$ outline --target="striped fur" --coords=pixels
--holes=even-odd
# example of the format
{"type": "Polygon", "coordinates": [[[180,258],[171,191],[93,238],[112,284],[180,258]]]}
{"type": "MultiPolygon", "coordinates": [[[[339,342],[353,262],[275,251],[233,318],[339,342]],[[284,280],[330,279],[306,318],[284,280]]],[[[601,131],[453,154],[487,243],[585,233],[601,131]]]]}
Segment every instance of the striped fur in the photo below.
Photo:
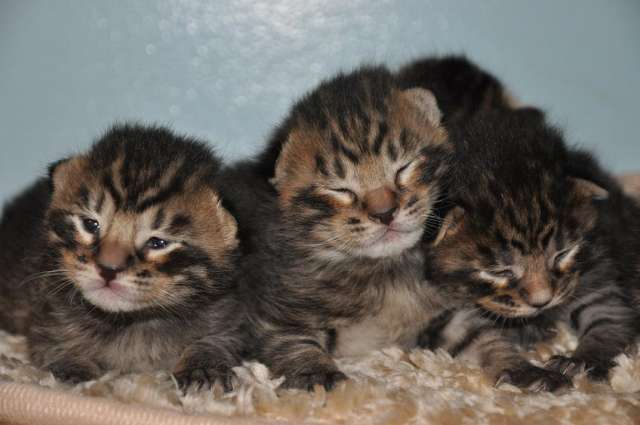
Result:
{"type": "Polygon", "coordinates": [[[51,371],[59,378],[77,381],[93,378],[108,370],[136,371],[174,368],[179,361],[177,378],[187,384],[194,370],[210,370],[212,379],[219,375],[228,381],[231,367],[236,364],[242,341],[237,330],[238,306],[234,299],[231,275],[235,269],[237,241],[235,220],[222,206],[214,182],[220,163],[202,142],[176,136],[165,128],[122,125],[113,127],[85,153],[54,164],[51,168],[51,178],[38,183],[6,207],[0,229],[0,237],[10,246],[14,236],[23,250],[15,254],[3,252],[2,269],[3,301],[9,298],[9,306],[2,311],[1,323],[14,332],[26,333],[32,362],[51,371]],[[21,263],[11,256],[28,253],[27,262],[21,263]],[[38,229],[16,236],[16,229],[38,229]],[[209,358],[206,364],[200,360],[204,352],[209,358]]]}
{"type": "Polygon", "coordinates": [[[294,106],[289,116],[275,133],[269,146],[256,162],[240,164],[225,173],[223,195],[233,211],[239,211],[239,224],[245,250],[251,253],[240,274],[256,339],[255,356],[267,364],[276,376],[284,375],[286,386],[311,389],[316,383],[329,388],[344,377],[332,359],[337,355],[350,355],[393,344],[413,346],[421,329],[439,303],[430,288],[421,285],[422,258],[416,245],[430,216],[431,208],[440,195],[440,183],[446,170],[450,151],[445,132],[439,126],[439,111],[431,94],[424,90],[399,91],[391,74],[383,67],[366,67],[349,74],[342,74],[323,83],[294,106]]]}
{"type": "MultiPolygon", "coordinates": [[[[586,179],[591,176],[576,172],[577,153],[567,150],[559,133],[544,124],[539,115],[520,111],[481,114],[462,129],[452,131],[452,140],[456,146],[456,172],[453,177],[451,198],[456,206],[450,211],[453,216],[442,229],[435,248],[427,248],[426,277],[458,300],[476,305],[501,324],[520,320],[523,325],[531,318],[543,318],[545,323],[561,320],[567,321],[579,336],[580,342],[572,358],[553,358],[548,365],[551,370],[570,374],[585,366],[593,378],[606,378],[615,356],[630,346],[637,331],[638,314],[631,305],[629,292],[638,278],[626,272],[629,255],[620,256],[616,245],[628,239],[629,220],[622,211],[631,207],[622,200],[619,189],[605,184],[607,190],[586,179]]],[[[517,334],[525,331],[527,326],[516,326],[517,334]]]]}

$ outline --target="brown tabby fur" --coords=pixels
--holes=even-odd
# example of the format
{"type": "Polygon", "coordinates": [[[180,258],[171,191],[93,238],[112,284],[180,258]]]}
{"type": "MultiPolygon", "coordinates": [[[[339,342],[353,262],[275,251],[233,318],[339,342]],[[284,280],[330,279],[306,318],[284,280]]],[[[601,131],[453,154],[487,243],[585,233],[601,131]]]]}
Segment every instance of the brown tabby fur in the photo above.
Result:
{"type": "Polygon", "coordinates": [[[88,152],[53,165],[49,180],[42,180],[5,208],[0,234],[9,246],[16,235],[23,252],[2,254],[2,301],[11,300],[0,321],[7,329],[27,335],[31,358],[35,364],[51,370],[57,377],[74,381],[90,379],[112,369],[128,372],[175,368],[179,382],[187,386],[192,379],[203,381],[221,378],[228,387],[231,367],[237,364],[242,341],[238,328],[240,313],[235,297],[231,276],[235,269],[237,241],[235,220],[222,206],[214,182],[220,163],[203,143],[177,136],[163,128],[124,125],[113,127],[88,152]],[[14,233],[25,228],[37,229],[20,235],[14,233]],[[26,260],[12,257],[26,253],[26,260]]]}

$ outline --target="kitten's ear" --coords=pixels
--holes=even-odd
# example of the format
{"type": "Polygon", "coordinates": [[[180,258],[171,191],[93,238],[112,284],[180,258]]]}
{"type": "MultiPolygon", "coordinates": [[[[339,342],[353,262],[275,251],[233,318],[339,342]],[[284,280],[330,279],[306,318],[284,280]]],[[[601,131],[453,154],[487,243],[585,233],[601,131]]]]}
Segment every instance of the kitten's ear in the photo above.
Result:
{"type": "Polygon", "coordinates": [[[86,160],[81,156],[77,156],[73,157],[67,158],[52,163],[48,168],[49,177],[52,192],[60,191],[64,188],[71,182],[78,182],[78,178],[81,174],[86,160]]]}
{"type": "Polygon", "coordinates": [[[462,207],[456,206],[451,210],[447,213],[442,223],[438,234],[433,242],[433,246],[439,245],[444,239],[452,236],[459,232],[462,227],[465,215],[465,211],[462,207]]]}
{"type": "Polygon", "coordinates": [[[275,168],[274,177],[269,180],[279,194],[282,199],[287,199],[294,186],[308,183],[308,179],[312,173],[313,169],[309,161],[313,156],[314,148],[314,134],[310,132],[306,132],[297,129],[292,131],[284,142],[280,153],[276,161],[275,168]]]}
{"type": "Polygon", "coordinates": [[[572,217],[586,229],[593,227],[597,221],[598,213],[594,202],[606,200],[609,196],[609,192],[600,186],[588,180],[571,177],[567,179],[570,186],[569,201],[569,210],[572,217]]]}
{"type": "Polygon", "coordinates": [[[234,216],[223,206],[222,202],[218,196],[215,196],[216,207],[215,208],[216,215],[219,221],[220,225],[222,240],[225,246],[237,247],[239,245],[238,234],[238,225],[234,216]]]}
{"type": "Polygon", "coordinates": [[[237,247],[239,243],[237,235],[238,231],[238,226],[237,222],[233,216],[225,209],[221,206],[219,206],[218,211],[218,216],[220,219],[222,226],[222,236],[223,240],[226,244],[230,246],[237,247]]]}
{"type": "Polygon", "coordinates": [[[594,201],[601,201],[609,198],[609,192],[602,187],[588,180],[579,178],[569,177],[568,180],[572,188],[572,196],[574,200],[581,200],[589,202],[594,201]]]}
{"type": "Polygon", "coordinates": [[[421,88],[413,88],[402,91],[402,97],[408,101],[411,105],[415,107],[422,117],[429,121],[434,126],[439,126],[442,118],[442,114],[438,106],[436,98],[431,91],[421,88]]]}

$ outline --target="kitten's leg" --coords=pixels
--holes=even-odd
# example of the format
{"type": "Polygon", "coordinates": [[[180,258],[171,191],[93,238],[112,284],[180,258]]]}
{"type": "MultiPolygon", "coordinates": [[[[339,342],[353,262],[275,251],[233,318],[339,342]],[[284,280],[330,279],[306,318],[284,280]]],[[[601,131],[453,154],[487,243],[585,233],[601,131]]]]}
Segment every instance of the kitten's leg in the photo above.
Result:
{"type": "Polygon", "coordinates": [[[561,372],[569,376],[573,376],[585,368],[589,377],[595,380],[607,380],[610,369],[615,365],[613,359],[633,343],[635,335],[635,323],[639,318],[622,293],[612,291],[602,294],[594,294],[575,308],[570,316],[571,325],[579,334],[579,345],[571,357],[553,356],[545,366],[551,369],[561,372]]]}
{"type": "Polygon", "coordinates": [[[556,321],[550,318],[546,320],[541,317],[535,320],[531,320],[522,325],[517,325],[503,330],[505,337],[523,347],[526,349],[531,349],[538,343],[552,340],[557,334],[556,321]]]}
{"type": "Polygon", "coordinates": [[[186,348],[174,369],[173,374],[180,388],[185,391],[193,384],[199,389],[203,387],[208,390],[218,379],[226,393],[233,389],[233,381],[234,375],[232,368],[241,364],[241,352],[243,348],[243,342],[237,333],[227,335],[216,333],[200,340],[186,348]]]}
{"type": "Polygon", "coordinates": [[[532,364],[522,357],[514,343],[508,340],[502,332],[495,328],[494,324],[480,317],[474,310],[461,310],[456,312],[445,312],[436,317],[420,336],[419,342],[422,347],[431,349],[442,348],[448,351],[452,356],[476,363],[498,384],[506,382],[522,388],[526,388],[533,391],[553,391],[571,385],[571,381],[560,373],[543,369],[532,364]]]}
{"type": "Polygon", "coordinates": [[[100,374],[98,369],[96,366],[86,363],[84,364],[78,361],[68,360],[69,361],[61,360],[48,366],[48,368],[57,380],[73,384],[92,380],[97,378],[100,374]]]}
{"type": "Polygon", "coordinates": [[[57,380],[74,384],[95,379],[103,373],[102,369],[92,358],[91,349],[85,346],[72,345],[74,341],[67,343],[56,338],[56,329],[42,326],[32,326],[27,337],[29,349],[29,356],[32,363],[51,372],[57,380]]]}
{"type": "Polygon", "coordinates": [[[321,385],[327,390],[331,389],[340,381],[347,379],[346,375],[340,371],[330,355],[318,338],[307,332],[297,330],[275,331],[263,335],[259,349],[259,358],[268,365],[275,376],[285,376],[284,387],[305,389],[311,392],[315,385],[321,385]]]}

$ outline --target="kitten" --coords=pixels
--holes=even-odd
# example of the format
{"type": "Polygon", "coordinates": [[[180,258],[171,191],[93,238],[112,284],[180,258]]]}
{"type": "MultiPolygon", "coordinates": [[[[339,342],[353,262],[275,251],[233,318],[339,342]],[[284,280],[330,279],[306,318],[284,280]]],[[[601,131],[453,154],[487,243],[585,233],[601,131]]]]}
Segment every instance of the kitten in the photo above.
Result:
{"type": "MultiPolygon", "coordinates": [[[[500,325],[504,323],[517,327],[530,319],[547,324],[562,320],[570,324],[579,335],[579,344],[571,358],[553,357],[546,366],[552,371],[572,375],[585,366],[592,378],[605,378],[613,364],[612,359],[631,344],[637,331],[638,315],[631,304],[630,295],[637,273],[630,272],[630,253],[623,256],[619,244],[638,210],[631,210],[621,192],[604,172],[600,172],[591,158],[576,151],[568,150],[559,132],[545,124],[539,113],[500,110],[479,114],[465,125],[451,129],[451,138],[457,149],[450,186],[450,201],[455,205],[447,215],[433,248],[426,248],[426,278],[449,293],[449,298],[474,305],[500,325]]],[[[529,372],[506,375],[506,380],[514,381],[531,379],[529,372]]]]}
{"type": "Polygon", "coordinates": [[[428,307],[439,302],[421,281],[422,257],[417,245],[428,222],[432,206],[441,194],[440,181],[446,171],[450,150],[446,134],[439,124],[440,114],[432,94],[424,89],[399,90],[390,72],[382,67],[365,67],[348,74],[341,74],[323,83],[296,104],[286,120],[276,131],[267,149],[256,161],[240,164],[228,170],[222,177],[223,196],[232,211],[243,211],[237,215],[245,251],[249,253],[241,274],[255,340],[254,355],[269,366],[274,375],[286,377],[285,386],[312,389],[317,383],[328,389],[345,377],[333,360],[334,355],[352,355],[393,344],[413,346],[422,326],[432,314],[428,307]]]}
{"type": "Polygon", "coordinates": [[[401,87],[405,89],[420,87],[430,91],[435,95],[442,114],[443,125],[447,128],[458,123],[463,123],[477,114],[488,110],[508,110],[521,106],[497,78],[488,72],[461,55],[450,55],[441,57],[432,56],[419,59],[402,66],[396,75],[401,87]]]}
{"type": "Polygon", "coordinates": [[[137,125],[119,125],[112,128],[86,152],[54,164],[47,179],[42,179],[6,206],[0,226],[0,237],[8,248],[0,255],[2,295],[0,299],[0,324],[9,331],[26,334],[31,361],[49,370],[59,379],[75,382],[93,379],[112,369],[129,372],[174,368],[177,381],[185,388],[193,379],[201,384],[220,378],[226,388],[230,386],[231,368],[237,364],[243,341],[239,332],[240,307],[235,299],[232,277],[237,257],[236,221],[222,206],[214,181],[221,164],[203,142],[177,136],[167,129],[137,125]]]}

